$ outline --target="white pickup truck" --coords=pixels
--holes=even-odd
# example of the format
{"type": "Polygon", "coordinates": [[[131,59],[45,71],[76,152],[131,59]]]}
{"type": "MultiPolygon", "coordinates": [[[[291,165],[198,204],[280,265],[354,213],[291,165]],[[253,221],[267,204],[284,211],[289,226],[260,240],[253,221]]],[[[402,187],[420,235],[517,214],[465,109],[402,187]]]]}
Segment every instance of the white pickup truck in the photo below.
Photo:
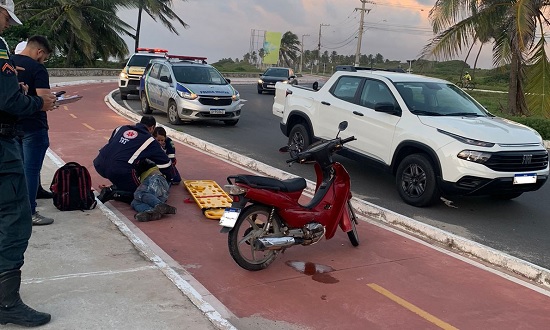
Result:
{"type": "Polygon", "coordinates": [[[546,182],[549,174],[548,153],[539,134],[529,127],[492,115],[476,101],[460,88],[447,81],[411,74],[367,69],[348,66],[340,68],[319,90],[277,82],[272,114],[281,117],[280,127],[283,134],[288,137],[288,144],[303,148],[317,140],[333,138],[337,133],[338,123],[345,120],[350,124],[345,132],[346,136],[354,135],[358,140],[348,144],[341,154],[360,161],[381,165],[396,176],[396,185],[401,198],[407,203],[419,207],[431,205],[442,196],[465,195],[490,195],[500,199],[513,199],[525,192],[537,190],[546,182]]]}

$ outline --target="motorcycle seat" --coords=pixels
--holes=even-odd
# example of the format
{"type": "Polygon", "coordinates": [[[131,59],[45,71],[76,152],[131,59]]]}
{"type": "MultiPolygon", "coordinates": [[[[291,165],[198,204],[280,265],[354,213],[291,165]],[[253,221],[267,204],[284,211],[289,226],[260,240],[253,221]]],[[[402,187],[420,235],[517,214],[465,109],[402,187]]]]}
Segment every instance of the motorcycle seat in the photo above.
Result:
{"type": "Polygon", "coordinates": [[[241,183],[246,184],[254,188],[274,190],[285,192],[294,192],[303,190],[307,185],[305,178],[293,178],[284,180],[280,180],[272,178],[260,176],[248,175],[239,175],[235,177],[235,183],[241,183]]]}

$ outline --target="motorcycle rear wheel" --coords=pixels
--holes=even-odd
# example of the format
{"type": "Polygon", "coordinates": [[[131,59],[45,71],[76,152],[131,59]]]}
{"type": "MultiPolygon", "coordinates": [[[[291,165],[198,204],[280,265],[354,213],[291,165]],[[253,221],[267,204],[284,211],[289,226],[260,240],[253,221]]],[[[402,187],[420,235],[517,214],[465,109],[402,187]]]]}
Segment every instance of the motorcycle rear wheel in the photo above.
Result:
{"type": "Polygon", "coordinates": [[[348,201],[348,203],[347,207],[352,226],[352,230],[348,232],[347,233],[349,239],[352,245],[355,247],[359,245],[359,239],[356,227],[357,221],[357,219],[354,211],[351,205],[351,201],[348,201]]]}
{"type": "Polygon", "coordinates": [[[232,257],[239,266],[250,271],[257,271],[267,268],[275,259],[277,255],[277,251],[272,250],[260,251],[255,249],[253,243],[258,237],[274,236],[278,237],[282,236],[280,232],[279,221],[273,221],[273,225],[267,234],[263,233],[263,229],[267,224],[271,210],[269,207],[261,205],[251,205],[243,210],[228,236],[228,243],[229,251],[232,257]]]}

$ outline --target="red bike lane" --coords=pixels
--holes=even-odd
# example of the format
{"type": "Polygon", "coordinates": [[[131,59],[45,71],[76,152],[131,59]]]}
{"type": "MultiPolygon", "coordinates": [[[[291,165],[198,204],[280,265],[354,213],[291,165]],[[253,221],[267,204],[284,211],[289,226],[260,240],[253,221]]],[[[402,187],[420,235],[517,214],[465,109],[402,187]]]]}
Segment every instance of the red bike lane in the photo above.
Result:
{"type": "MultiPolygon", "coordinates": [[[[397,328],[418,329],[498,329],[543,329],[550,324],[550,294],[543,290],[535,290],[483,269],[474,262],[466,262],[408,237],[361,220],[357,228],[361,244],[356,248],[352,247],[346,234],[340,231],[330,240],[306,247],[298,246],[286,250],[266,270],[251,272],[241,269],[229,256],[226,233],[221,235],[217,221],[207,219],[195,203],[183,202],[190,197],[183,186],[173,186],[169,202],[178,208],[178,214],[148,223],[140,223],[133,220],[134,211],[125,203],[107,202],[129,219],[156,244],[199,282],[232,313],[239,319],[261,319],[284,323],[285,328],[304,329],[393,329],[397,328]]],[[[104,102],[104,96],[116,88],[116,84],[90,84],[62,88],[68,95],[79,94],[84,98],[76,103],[66,105],[49,114],[51,149],[66,162],[76,161],[88,167],[95,187],[109,182],[94,171],[92,163],[100,147],[104,145],[114,128],[131,122],[112,111],[104,102]]],[[[228,175],[249,172],[244,169],[177,142],[178,169],[186,180],[214,180],[223,186],[228,175]]],[[[185,132],[185,125],[177,127],[185,132]]],[[[158,113],[157,118],[166,116],[158,113]]]]}

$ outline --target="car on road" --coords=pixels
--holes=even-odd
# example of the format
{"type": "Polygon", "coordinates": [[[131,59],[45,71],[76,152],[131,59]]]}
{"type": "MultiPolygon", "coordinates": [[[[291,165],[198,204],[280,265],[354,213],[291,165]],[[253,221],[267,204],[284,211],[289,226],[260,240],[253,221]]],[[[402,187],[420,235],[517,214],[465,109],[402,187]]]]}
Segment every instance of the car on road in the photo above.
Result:
{"type": "Polygon", "coordinates": [[[471,196],[490,195],[498,199],[513,199],[525,192],[538,190],[545,184],[549,175],[548,153],[539,134],[529,127],[493,115],[459,87],[445,80],[404,73],[355,67],[351,67],[337,72],[319,89],[277,83],[272,113],[281,117],[280,127],[283,134],[288,137],[288,145],[301,149],[318,140],[329,139],[336,135],[335,127],[339,121],[346,120],[350,123],[345,133],[358,138],[340,153],[346,156],[371,163],[386,169],[395,176],[395,184],[401,198],[408,204],[419,207],[431,205],[443,196],[467,195],[471,196]]]}
{"type": "Polygon", "coordinates": [[[132,54],[128,60],[125,66],[122,70],[119,76],[119,86],[120,96],[122,100],[126,100],[129,94],[139,95],[140,79],[144,72],[145,68],[151,59],[163,58],[168,51],[164,49],[150,48],[137,48],[136,53],[132,54]]]}
{"type": "Polygon", "coordinates": [[[239,121],[243,104],[240,98],[240,94],[220,72],[212,66],[207,64],[204,57],[197,57],[173,55],[166,55],[166,59],[152,59],[146,68],[140,84],[140,90],[141,109],[144,114],[149,114],[156,110],[167,113],[168,121],[172,124],[210,120],[220,120],[228,126],[236,125],[239,121]]]}
{"type": "Polygon", "coordinates": [[[298,83],[296,76],[293,70],[289,68],[279,67],[269,67],[264,73],[260,74],[260,77],[257,83],[257,88],[258,94],[262,94],[264,91],[268,91],[275,92],[275,84],[278,82],[286,83],[294,85],[297,85],[298,83]]]}

